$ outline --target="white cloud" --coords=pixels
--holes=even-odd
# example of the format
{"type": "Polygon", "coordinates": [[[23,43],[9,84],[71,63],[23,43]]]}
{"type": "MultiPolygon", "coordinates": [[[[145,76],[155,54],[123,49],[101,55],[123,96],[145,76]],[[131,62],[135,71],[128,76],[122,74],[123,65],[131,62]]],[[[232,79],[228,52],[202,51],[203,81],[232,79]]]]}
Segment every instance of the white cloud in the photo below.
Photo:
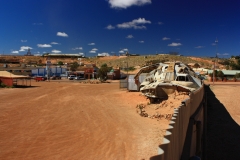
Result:
{"type": "Polygon", "coordinates": [[[57,36],[65,37],[69,37],[68,36],[66,33],[62,32],[57,32],[57,36]]]}
{"type": "Polygon", "coordinates": [[[54,50],[56,49],[52,50],[52,53],[61,53],[61,51],[59,50],[54,50]]]}
{"type": "Polygon", "coordinates": [[[51,42],[51,44],[52,44],[56,45],[60,43],[55,42],[51,42]]]}
{"type": "Polygon", "coordinates": [[[121,24],[117,24],[118,29],[119,28],[126,29],[132,28],[137,29],[146,29],[146,26],[142,25],[145,24],[151,24],[151,21],[145,20],[145,18],[137,18],[139,19],[135,19],[130,22],[125,22],[121,24]]]}
{"type": "Polygon", "coordinates": [[[158,22],[159,25],[163,25],[165,23],[162,22],[158,22]]]}
{"type": "Polygon", "coordinates": [[[115,27],[111,25],[109,25],[105,28],[110,30],[115,29],[115,27]]]}
{"type": "Polygon", "coordinates": [[[123,49],[123,51],[128,51],[127,47],[126,49],[123,49]]]}
{"type": "Polygon", "coordinates": [[[163,37],[162,40],[169,40],[171,39],[167,37],[163,37]]]}
{"type": "Polygon", "coordinates": [[[98,49],[97,48],[93,48],[92,51],[97,51],[98,49]]]}
{"type": "Polygon", "coordinates": [[[27,40],[21,40],[21,42],[27,42],[27,40]]]}
{"type": "Polygon", "coordinates": [[[125,9],[129,7],[134,5],[141,6],[147,4],[151,4],[151,0],[108,0],[108,1],[111,6],[111,8],[123,8],[125,9]]]}
{"type": "Polygon", "coordinates": [[[132,35],[127,35],[129,36],[125,37],[129,39],[134,38],[132,35]]]}
{"type": "Polygon", "coordinates": [[[139,41],[139,43],[144,43],[144,41],[139,41]]]}
{"type": "Polygon", "coordinates": [[[119,53],[126,53],[122,50],[120,50],[119,53]]]}
{"type": "Polygon", "coordinates": [[[91,50],[91,51],[88,52],[90,53],[96,53],[96,51],[95,50],[91,50]]]}
{"type": "Polygon", "coordinates": [[[46,48],[53,47],[49,44],[38,44],[36,45],[40,48],[46,48]]]}
{"type": "Polygon", "coordinates": [[[215,43],[210,44],[214,46],[217,44],[215,43]]]}
{"type": "Polygon", "coordinates": [[[10,53],[15,54],[19,54],[19,51],[13,51],[10,53]]]}
{"type": "Polygon", "coordinates": [[[80,53],[78,54],[83,56],[85,54],[80,52],[80,53]]]}
{"type": "Polygon", "coordinates": [[[228,53],[223,53],[222,55],[226,56],[230,54],[228,53]]]}
{"type": "Polygon", "coordinates": [[[176,47],[177,46],[181,46],[182,44],[181,43],[177,43],[173,42],[173,43],[167,45],[169,46],[176,47]]]}
{"type": "Polygon", "coordinates": [[[199,48],[204,48],[204,46],[198,46],[194,48],[201,49],[199,48]]]}
{"type": "Polygon", "coordinates": [[[42,56],[42,54],[41,54],[37,53],[39,54],[34,54],[34,56],[42,56]]]}
{"type": "Polygon", "coordinates": [[[95,45],[95,43],[90,43],[87,45],[95,45]]]}
{"type": "Polygon", "coordinates": [[[105,52],[103,53],[99,53],[98,56],[110,56],[110,54],[105,52]]]}
{"type": "Polygon", "coordinates": [[[25,51],[29,49],[33,49],[31,47],[27,46],[21,46],[19,51],[21,52],[25,51]]]}
{"type": "Polygon", "coordinates": [[[84,48],[80,47],[74,47],[76,48],[72,48],[72,50],[82,50],[84,48]]]}

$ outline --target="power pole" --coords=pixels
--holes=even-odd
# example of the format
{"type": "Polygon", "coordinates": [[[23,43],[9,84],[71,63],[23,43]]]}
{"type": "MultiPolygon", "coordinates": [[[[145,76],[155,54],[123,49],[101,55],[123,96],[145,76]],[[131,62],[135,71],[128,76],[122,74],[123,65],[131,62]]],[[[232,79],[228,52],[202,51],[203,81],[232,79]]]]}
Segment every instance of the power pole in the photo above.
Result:
{"type": "Polygon", "coordinates": [[[218,40],[217,37],[215,41],[216,47],[216,57],[215,58],[217,59],[214,60],[214,64],[213,77],[213,85],[214,85],[215,71],[216,67],[216,63],[218,56],[217,55],[217,51],[218,47],[217,49],[218,40]]]}

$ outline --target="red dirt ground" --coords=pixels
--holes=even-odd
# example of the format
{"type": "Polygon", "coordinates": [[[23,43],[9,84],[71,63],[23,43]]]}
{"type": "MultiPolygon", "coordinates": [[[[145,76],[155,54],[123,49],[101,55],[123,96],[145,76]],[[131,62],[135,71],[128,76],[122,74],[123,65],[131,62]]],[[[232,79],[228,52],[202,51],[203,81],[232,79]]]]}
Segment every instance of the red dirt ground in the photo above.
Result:
{"type": "Polygon", "coordinates": [[[208,109],[207,107],[207,120],[206,153],[207,159],[219,159],[223,160],[234,159],[240,159],[240,127],[240,107],[239,103],[240,91],[239,93],[240,87],[240,82],[214,82],[214,86],[212,82],[204,82],[210,84],[210,92],[207,88],[208,109]]]}
{"type": "Polygon", "coordinates": [[[169,121],[163,118],[159,121],[152,119],[139,116],[136,112],[136,104],[143,103],[147,103],[146,98],[141,96],[139,92],[128,92],[119,88],[119,83],[117,82],[98,84],[86,84],[65,80],[44,82],[32,82],[32,88],[12,88],[0,89],[0,159],[9,160],[17,159],[18,160],[47,159],[107,159],[149,159],[149,157],[156,155],[158,146],[161,142],[169,121]]]}
{"type": "Polygon", "coordinates": [[[223,104],[225,108],[229,113],[235,122],[239,124],[237,125],[240,125],[240,107],[239,103],[240,91],[239,93],[240,87],[240,82],[210,82],[206,81],[205,84],[209,84],[211,89],[216,96],[219,101],[223,104]]]}

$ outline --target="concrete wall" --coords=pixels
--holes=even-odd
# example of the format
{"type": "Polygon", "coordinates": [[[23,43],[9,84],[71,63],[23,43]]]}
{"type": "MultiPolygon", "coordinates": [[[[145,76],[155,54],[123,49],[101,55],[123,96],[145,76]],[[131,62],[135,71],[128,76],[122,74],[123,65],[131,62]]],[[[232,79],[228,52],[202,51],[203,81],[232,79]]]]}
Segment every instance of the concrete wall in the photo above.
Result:
{"type": "Polygon", "coordinates": [[[202,152],[201,147],[201,141],[203,133],[204,116],[203,106],[204,90],[204,84],[200,89],[192,93],[189,98],[183,101],[179,108],[175,108],[174,114],[171,120],[162,143],[158,149],[158,155],[154,156],[149,159],[153,160],[157,159],[160,160],[178,160],[182,159],[185,160],[192,156],[196,155],[200,156],[202,152]]]}

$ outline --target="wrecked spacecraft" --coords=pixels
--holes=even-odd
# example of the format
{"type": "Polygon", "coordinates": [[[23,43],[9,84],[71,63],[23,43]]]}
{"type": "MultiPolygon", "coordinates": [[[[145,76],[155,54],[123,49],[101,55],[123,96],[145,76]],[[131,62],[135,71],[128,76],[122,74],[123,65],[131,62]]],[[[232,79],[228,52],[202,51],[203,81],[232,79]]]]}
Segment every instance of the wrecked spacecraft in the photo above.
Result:
{"type": "Polygon", "coordinates": [[[191,92],[196,90],[202,86],[202,82],[201,79],[199,79],[197,74],[189,67],[183,63],[181,62],[166,62],[164,63],[155,64],[148,66],[146,66],[140,69],[140,71],[136,74],[134,78],[136,83],[138,80],[138,78],[141,73],[148,73],[145,78],[143,82],[140,85],[140,90],[145,96],[149,98],[151,102],[153,102],[157,99],[167,99],[169,94],[170,95],[176,91],[181,92],[191,92]]]}

